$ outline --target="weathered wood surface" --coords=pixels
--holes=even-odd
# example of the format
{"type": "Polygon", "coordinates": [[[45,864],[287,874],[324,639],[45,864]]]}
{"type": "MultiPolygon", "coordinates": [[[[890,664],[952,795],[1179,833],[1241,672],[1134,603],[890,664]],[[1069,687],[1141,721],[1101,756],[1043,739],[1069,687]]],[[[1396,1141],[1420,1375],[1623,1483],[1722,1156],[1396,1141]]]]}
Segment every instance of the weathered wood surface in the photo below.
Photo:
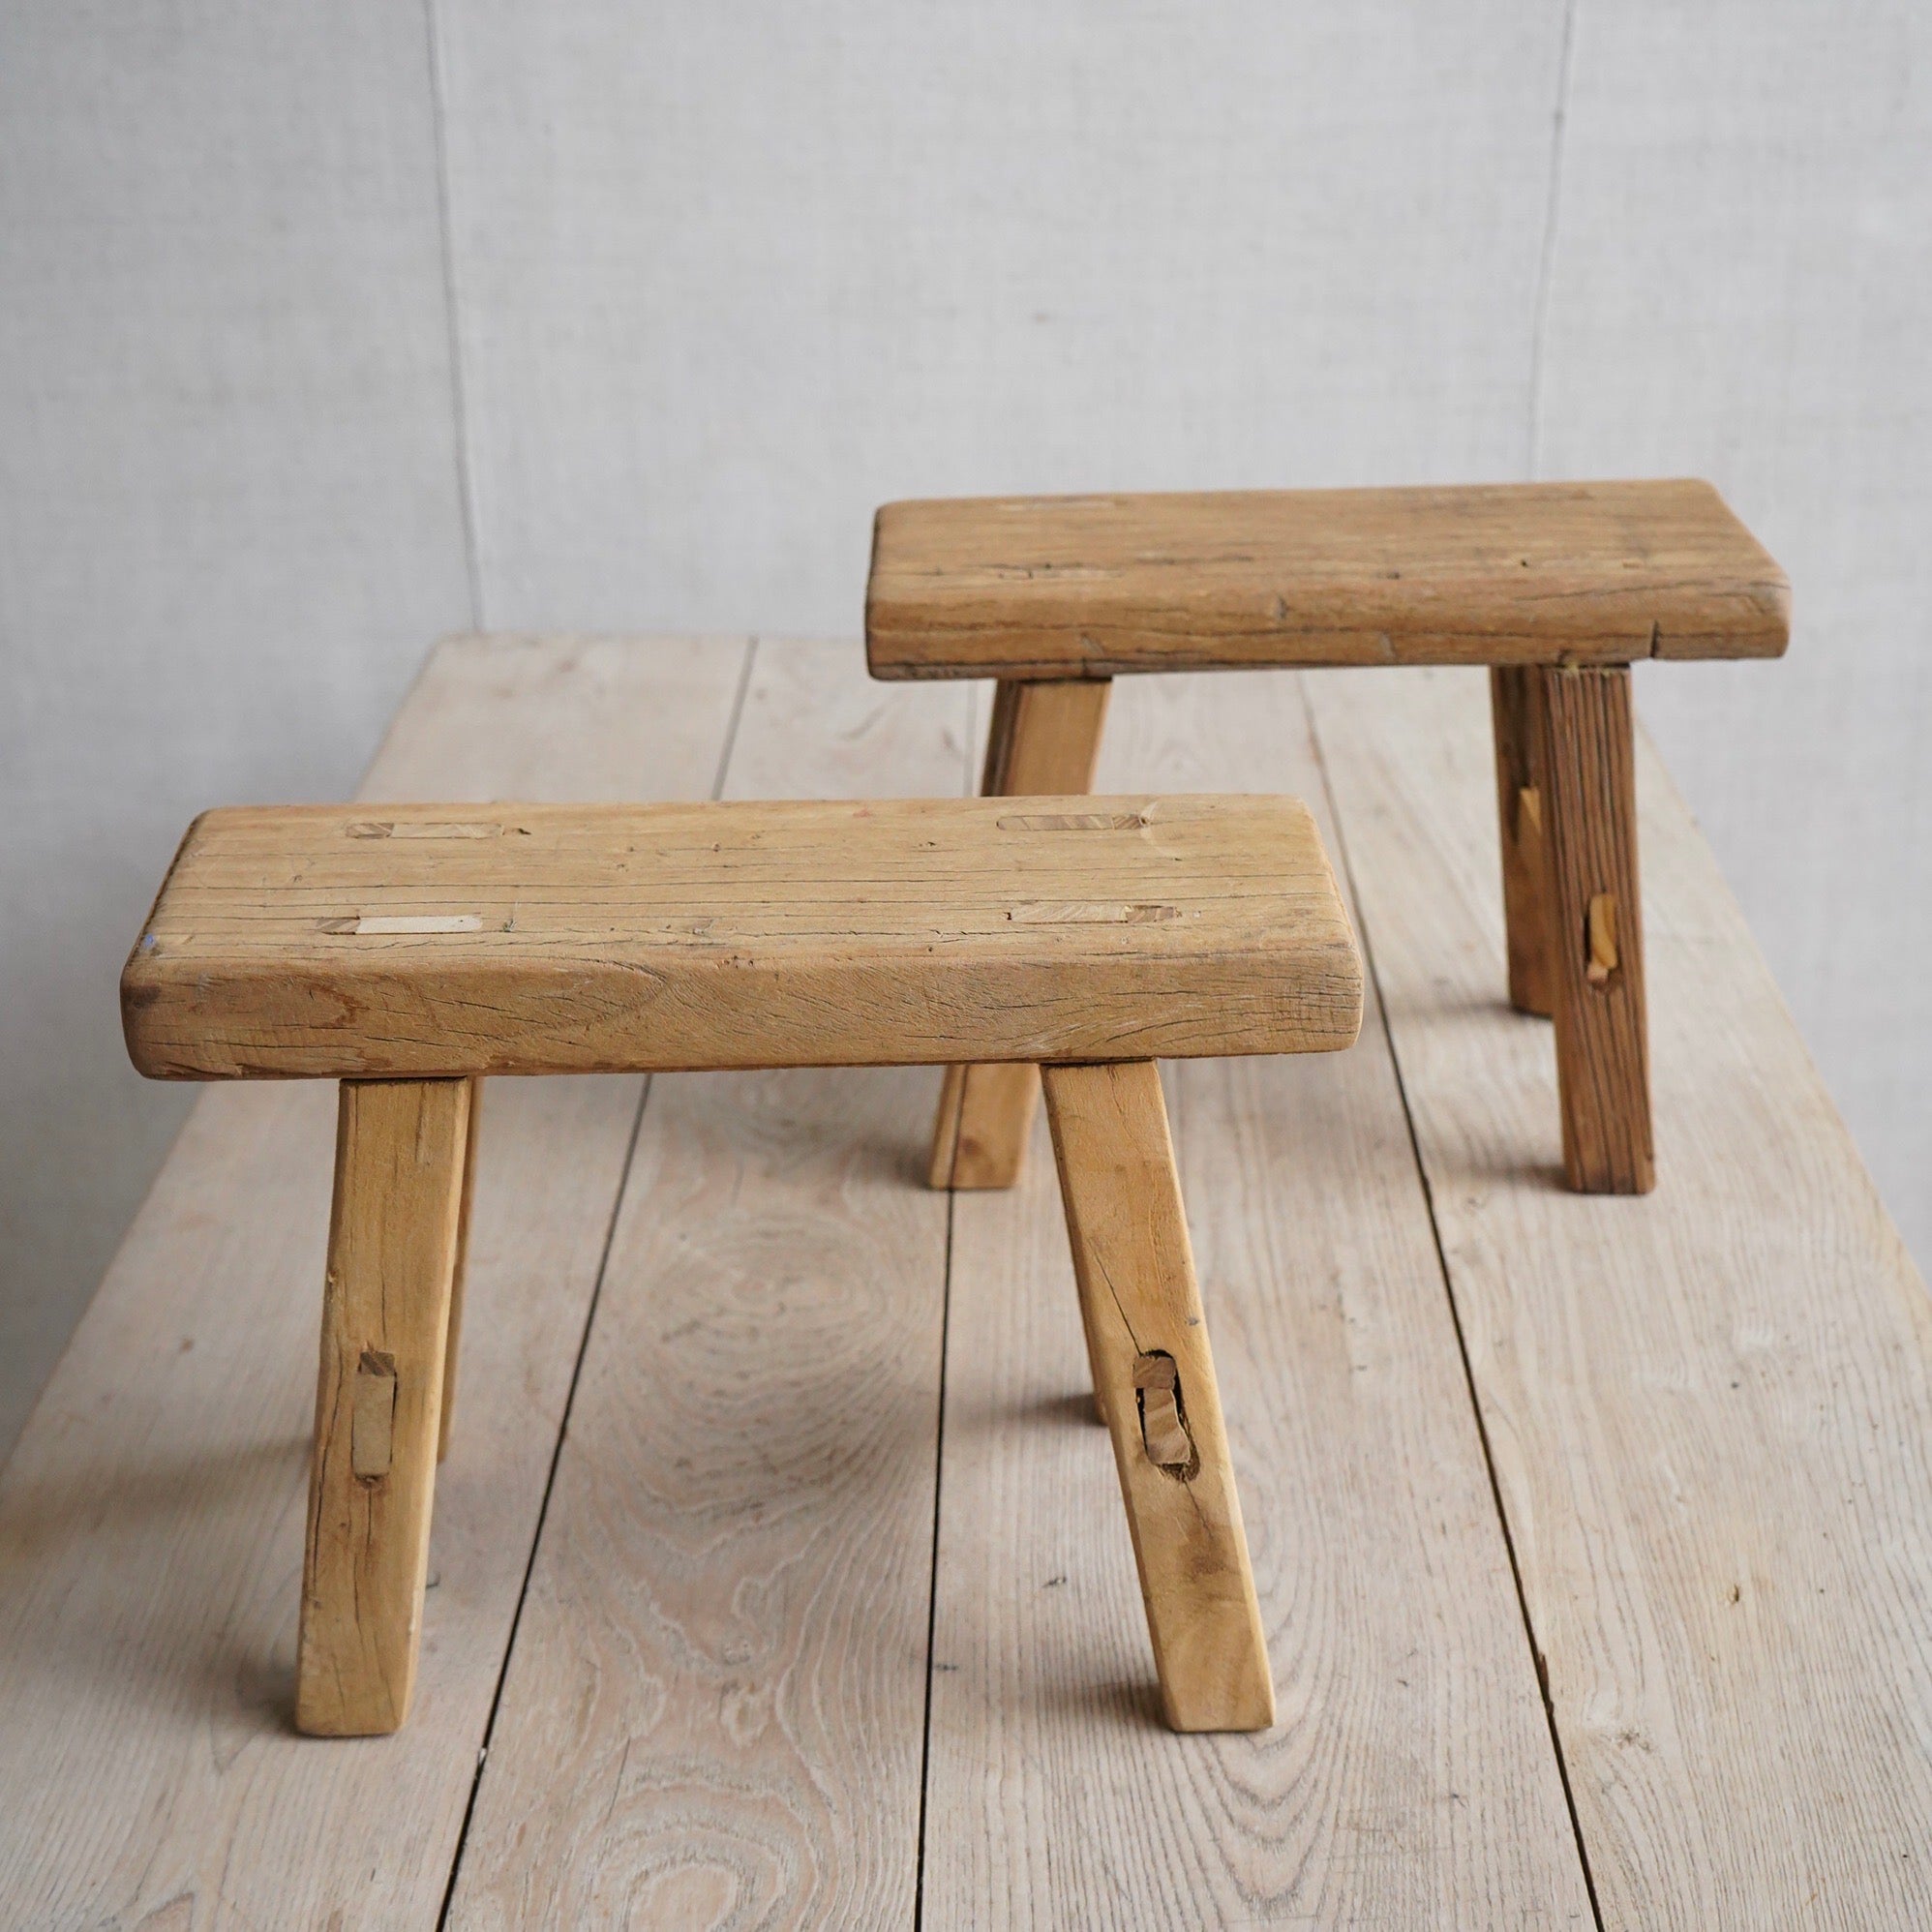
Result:
{"type": "Polygon", "coordinates": [[[753,801],[595,806],[527,803],[455,817],[451,805],[226,808],[205,813],[192,827],[122,976],[123,1020],[136,1066],[161,1077],[400,1076],[1101,1059],[1333,1049],[1351,1043],[1360,1021],[1360,965],[1328,861],[1305,806],[1291,798],[1136,797],[753,801]]]}
{"type": "MultiPolygon", "coordinates": [[[[916,1893],[949,1201],[921,1187],[918,1160],[933,1085],[930,1073],[841,1072],[655,1076],[450,1919],[452,1927],[912,1925],[916,1893]]],[[[856,649],[846,646],[761,647],[726,788],[732,797],[964,792],[971,697],[963,688],[888,694],[865,682],[856,649]]]]}
{"type": "Polygon", "coordinates": [[[1672,480],[1330,491],[1275,491],[912,501],[888,504],[878,512],[866,617],[869,666],[878,678],[1062,679],[1192,668],[1415,663],[1565,663],[1778,655],[1788,640],[1789,588],[1780,569],[1706,482],[1672,480]]]}
{"type": "MultiPolygon", "coordinates": [[[[1604,1925],[1917,1927],[1932,1918],[1925,1644],[1932,1604],[1932,1323],[1914,1275],[1690,821],[1639,744],[1660,1190],[1638,1199],[1562,1191],[1550,1028],[1504,1006],[1494,791],[1480,676],[1151,679],[1121,687],[1102,783],[1300,791],[1317,809],[1325,761],[1401,1066],[1400,1087],[1371,985],[1368,1033],[1351,1053],[1173,1067],[1167,1100],[1281,1709],[1259,1736],[1175,1737],[1163,1728],[1105,1433],[1094,1427],[1066,1235],[1043,1135],[1014,1193],[938,1196],[921,1187],[930,1072],[656,1078],[496,1727],[488,1721],[634,1122],[635,1078],[498,1082],[487,1100],[456,1438],[440,1475],[416,1711],[396,1738],[339,1744],[291,1735],[295,1605],[326,1217],[332,1091],[324,1085],[228,1087],[204,1099],[0,1482],[0,1920],[30,1926],[436,1926],[453,1882],[453,1923],[522,1923],[528,1901],[665,1923],[853,1925],[1589,1924],[1566,1770],[1604,1925]],[[1559,1761],[1535,1679],[1546,1661],[1559,1761]]],[[[384,795],[513,796],[711,789],[743,650],[505,643],[442,655],[377,767],[384,795]]],[[[738,740],[781,794],[968,790],[973,686],[867,686],[855,652],[761,646],[738,740]]]]}
{"type": "MultiPolygon", "coordinates": [[[[349,1742],[304,1739],[292,1731],[296,1627],[336,1108],[329,1083],[222,1088],[203,1097],[0,1477],[0,1922],[44,1929],[433,1925],[445,1890],[524,1579],[573,1365],[637,1114],[635,1078],[502,1083],[491,1094],[469,1265],[462,1425],[438,1480],[425,1632],[413,1716],[397,1737],[349,1742]]],[[[543,646],[512,639],[450,646],[434,658],[371,770],[364,798],[704,794],[713,787],[746,649],[744,641],[543,646]]]]}
{"type": "Polygon", "coordinates": [[[1408,679],[1350,676],[1304,680],[1337,798],[1363,924],[1391,1024],[1605,1925],[1621,1927],[1917,1926],[1932,1922],[1932,1306],[1803,1047],[1708,849],[1643,740],[1638,773],[1660,1186],[1644,1198],[1584,1197],[1563,1189],[1553,1111],[1551,1029],[1502,1009],[1494,814],[1479,677],[1435,672],[1408,679]]]}
{"type": "Polygon", "coordinates": [[[1588,666],[1537,672],[1545,856],[1546,925],[1565,1173],[1571,1189],[1590,1192],[1645,1193],[1655,1185],[1635,784],[1634,725],[1629,666],[1588,666]]]}
{"type": "Polygon", "coordinates": [[[1545,815],[1547,788],[1543,771],[1542,684],[1537,666],[1503,666],[1491,670],[1492,727],[1494,743],[1502,891],[1510,1001],[1522,1012],[1548,1017],[1555,1010],[1545,815]]]}
{"type": "MultiPolygon", "coordinates": [[[[1017,1192],[955,1196],[924,1879],[927,1925],[951,1927],[1588,1925],[1586,1897],[1397,1087],[1373,993],[1362,1043],[1345,1055],[1179,1065],[1166,1070],[1178,1161],[1278,1692],[1279,1727],[1258,1736],[1173,1736],[1162,1725],[1106,1433],[1093,1426],[1072,1271],[1044,1135],[1017,1192]]],[[[1140,680],[1119,686],[1102,783],[1165,770],[1183,782],[1298,788],[1321,811],[1322,778],[1294,678],[1241,674],[1140,680]]]]}

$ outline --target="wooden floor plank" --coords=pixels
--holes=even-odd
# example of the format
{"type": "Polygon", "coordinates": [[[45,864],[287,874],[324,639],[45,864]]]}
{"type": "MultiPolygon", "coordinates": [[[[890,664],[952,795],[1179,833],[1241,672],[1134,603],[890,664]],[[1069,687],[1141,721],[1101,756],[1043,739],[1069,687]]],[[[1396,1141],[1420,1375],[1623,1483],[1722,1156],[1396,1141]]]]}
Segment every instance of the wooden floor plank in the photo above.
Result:
{"type": "MultiPolygon", "coordinates": [[[[564,1396],[636,1114],[637,1081],[496,1082],[484,1126],[455,1442],[439,1476],[416,1709],[397,1738],[348,1742],[298,1738],[289,1728],[308,1448],[314,1413],[335,1098],[331,1082],[217,1088],[202,1099],[0,1478],[0,1922],[44,1927],[429,1926],[436,1922],[519,1595],[564,1396]]],[[[698,795],[711,790],[746,651],[744,640],[546,646],[515,639],[454,643],[436,654],[363,788],[369,799],[698,795]]]]}
{"type": "MultiPolygon", "coordinates": [[[[914,1906],[948,1202],[922,1186],[923,1143],[937,1078],[929,1071],[657,1075],[649,1103],[452,1909],[452,1926],[910,1926],[914,1906]]],[[[729,797],[891,796],[966,790],[969,690],[869,685],[854,646],[761,645],[726,788],[729,797]]]]}
{"type": "MultiPolygon", "coordinates": [[[[923,1921],[932,1927],[1219,1925],[1587,1925],[1587,1900],[1388,1052],[1373,1011],[1358,1050],[1329,1057],[1192,1063],[1166,1071],[1182,1176],[1278,1684],[1280,1727],[1257,1737],[1180,1737],[1163,1729],[1105,1433],[1093,1426],[1067,1241],[1043,1134],[1018,1192],[955,1199],[923,1921]]],[[[1320,780],[1292,677],[1234,675],[1122,681],[1099,782],[1289,790],[1323,812],[1320,780]]]]}
{"type": "MultiPolygon", "coordinates": [[[[1343,828],[1605,1923],[1617,1927],[1931,1923],[1932,1313],[1701,840],[1646,749],[1639,767],[1660,1187],[1642,1200],[1563,1192],[1549,1027],[1507,1009],[1486,701],[1480,674],[1372,672],[1305,679],[1343,828]]],[[[1167,1091],[1284,1722],[1262,1738],[1177,1738],[1162,1729],[1106,1440],[1090,1416],[1066,1238],[1043,1135],[1020,1192],[955,1202],[922,1910],[924,1925],[1586,1924],[1587,1902],[1397,1088],[1374,1011],[1353,1053],[1178,1069],[1167,1091]]],[[[324,1744],[287,1728],[334,1097],[328,1084],[222,1088],[201,1102],[0,1481],[0,1923],[60,1928],[434,1924],[455,1851],[637,1108],[636,1081],[494,1081],[486,1110],[456,1440],[440,1478],[417,1710],[396,1739],[324,1744]]],[[[913,1922],[948,1204],[920,1186],[932,1072],[665,1078],[651,1097],[454,1902],[460,1924],[913,1922]]],[[[713,788],[744,646],[497,639],[439,652],[372,771],[366,797],[702,796],[713,788]]],[[[732,790],[796,796],[970,789],[971,686],[870,687],[852,646],[760,649],[732,790]]],[[[1294,678],[1231,676],[1124,684],[1102,783],[1298,790],[1324,813],[1294,678]]]]}
{"type": "Polygon", "coordinates": [[[1579,1197],[1562,1189],[1550,1028],[1507,1010],[1487,715],[1480,673],[1313,677],[1307,685],[1430,1182],[1605,1924],[1615,1927],[1921,1926],[1932,1912],[1932,1309],[1700,834],[1646,744],[1640,751],[1641,857],[1656,1113],[1657,1191],[1645,1198],[1579,1197]]]}

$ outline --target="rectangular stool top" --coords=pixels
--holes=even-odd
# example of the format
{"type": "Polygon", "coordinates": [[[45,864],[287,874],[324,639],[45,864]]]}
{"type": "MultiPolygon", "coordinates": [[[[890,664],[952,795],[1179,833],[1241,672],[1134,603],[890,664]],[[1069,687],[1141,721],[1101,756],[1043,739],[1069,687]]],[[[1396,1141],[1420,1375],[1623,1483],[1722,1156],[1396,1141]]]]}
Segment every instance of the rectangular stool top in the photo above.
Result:
{"type": "Polygon", "coordinates": [[[971,677],[1049,679],[1182,669],[1422,663],[1594,663],[1664,658],[1778,656],[1789,639],[1789,587],[1783,572],[1705,481],[1674,480],[1368,490],[1248,492],[904,501],[878,512],[866,617],[869,669],[879,679],[971,677]]]}
{"type": "Polygon", "coordinates": [[[1349,924],[1312,818],[1298,800],[1247,796],[877,800],[634,805],[451,805],[237,808],[206,812],[189,830],[121,981],[124,1026],[135,1066],[156,1078],[399,1076],[990,1061],[1087,1061],[1323,1050],[1349,1045],[1359,1029],[1363,978],[1349,924]]]}

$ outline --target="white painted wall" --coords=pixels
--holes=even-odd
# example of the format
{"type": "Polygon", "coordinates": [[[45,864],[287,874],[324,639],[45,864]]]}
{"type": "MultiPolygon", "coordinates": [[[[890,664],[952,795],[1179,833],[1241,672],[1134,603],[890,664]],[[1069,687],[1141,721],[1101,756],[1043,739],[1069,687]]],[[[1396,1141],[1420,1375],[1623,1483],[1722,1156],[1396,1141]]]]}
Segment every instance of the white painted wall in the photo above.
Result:
{"type": "Polygon", "coordinates": [[[0,1434],[9,1440],[179,1119],[179,1097],[125,1071],[112,1001],[120,958],[180,826],[207,800],[343,793],[432,636],[466,625],[857,631],[871,506],[900,494],[1693,471],[1713,475],[1794,573],[1795,652],[1780,666],[1645,668],[1639,698],[1740,891],[1809,1039],[1921,1260],[1932,1258],[1932,976],[1926,973],[1932,680],[1922,611],[1932,606],[1932,18],[1906,6],[1377,0],[1309,7],[989,0],[972,10],[840,0],[626,7],[616,0],[342,0],[323,10],[274,0],[18,0],[0,10],[0,800],[13,830],[0,863],[0,1434]]]}

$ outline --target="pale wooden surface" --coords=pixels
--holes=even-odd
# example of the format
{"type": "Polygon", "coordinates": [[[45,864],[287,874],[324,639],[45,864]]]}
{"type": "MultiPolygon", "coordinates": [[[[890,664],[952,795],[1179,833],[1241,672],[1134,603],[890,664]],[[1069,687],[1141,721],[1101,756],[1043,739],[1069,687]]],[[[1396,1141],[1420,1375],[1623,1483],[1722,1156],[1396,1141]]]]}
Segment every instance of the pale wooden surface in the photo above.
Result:
{"type": "MultiPolygon", "coordinates": [[[[327,1083],[224,1088],[203,1097],[0,1480],[0,1917],[38,1928],[433,1925],[463,1826],[639,1102],[634,1078],[501,1083],[491,1096],[468,1275],[461,1434],[438,1479],[428,1618],[411,1723],[393,1739],[323,1743],[293,1733],[294,1653],[336,1106],[327,1083]]],[[[659,650],[495,640],[437,654],[369,773],[365,798],[706,794],[715,782],[745,656],[745,641],[666,642],[659,650]]]]}
{"type": "Polygon", "coordinates": [[[451,1309],[468,1150],[470,1081],[342,1082],[297,1651],[296,1725],[311,1736],[360,1736],[393,1733],[408,1716],[416,1676],[451,1309]]]}
{"type": "Polygon", "coordinates": [[[1305,685],[1334,784],[1363,921],[1391,1023],[1604,1918],[1612,1926],[1918,1926],[1932,1921],[1932,1759],[1925,1713],[1932,1709],[1932,1306],[1841,1125],[1703,840],[1647,746],[1639,772],[1660,1185],[1645,1198],[1578,1196],[1560,1186],[1549,1028],[1497,1011],[1496,892],[1480,679],[1438,672],[1413,679],[1309,679],[1305,685]]]}
{"type": "Polygon", "coordinates": [[[190,830],[122,977],[123,1022],[136,1066],[160,1077],[390,1076],[945,1063],[951,1059],[1036,1061],[1335,1049],[1351,1043],[1359,1027],[1361,968],[1328,861],[1305,806],[1290,798],[970,799],[580,806],[532,803],[453,818],[445,805],[400,806],[376,819],[356,806],[246,807],[206,811],[190,830]]]}
{"type": "MultiPolygon", "coordinates": [[[[921,1186],[917,1158],[934,1080],[929,1073],[804,1071],[766,1075],[655,1075],[520,1640],[450,1918],[455,1927],[911,1925],[918,1888],[921,1766],[949,1203],[921,1186]]],[[[732,797],[966,792],[973,691],[956,685],[891,695],[865,683],[856,649],[843,645],[760,649],[726,788],[732,797]]]]}
{"type": "MultiPolygon", "coordinates": [[[[950,1927],[1329,1926],[1589,1925],[1589,1910],[1397,1088],[1372,988],[1363,1042],[1344,1055],[1171,1066],[1165,1071],[1182,1181],[1274,1670],[1281,1724],[1266,1735],[1174,1737],[1162,1727],[1106,1434],[1093,1425],[1067,1238],[1043,1135],[1020,1191],[955,1198],[925,1868],[927,1923],[950,1927]]],[[[1242,786],[1296,785],[1320,808],[1322,778],[1294,678],[1261,672],[1123,682],[1099,777],[1111,786],[1151,770],[1242,786]]]]}
{"type": "Polygon", "coordinates": [[[984,677],[1060,679],[1191,668],[1455,662],[1539,663],[1779,655],[1788,640],[1790,591],[1782,571],[1706,482],[1672,480],[1330,491],[1253,491],[1166,495],[944,499],[889,503],[877,513],[866,617],[869,666],[878,678],[984,677]]]}
{"type": "MultiPolygon", "coordinates": [[[[1642,1200],[1561,1191],[1550,1028],[1505,1008],[1494,782],[1479,674],[1146,679],[1122,689],[1102,783],[1277,786],[1320,800],[1300,700],[1312,704],[1401,1068],[1376,1018],[1351,1053],[1172,1068],[1168,1102],[1282,1711],[1272,1733],[1178,1739],[1162,1729],[1105,1437],[1092,1423],[1065,1232],[1042,1135],[1015,1192],[951,1198],[921,1187],[931,1073],[659,1076],[584,1371],[602,1421],[574,1416],[537,1569],[612,1612],[588,1634],[530,1599],[496,1727],[488,1719],[636,1108],[636,1080],[502,1082],[490,1094],[465,1338],[463,1417],[441,1476],[416,1712],[394,1739],[332,1744],[291,1736],[293,1605],[326,1203],[327,1089],[240,1086],[207,1097],[0,1483],[0,1918],[34,1926],[434,1926],[455,1870],[455,1921],[509,1923],[592,1842],[598,1900],[640,1900],[634,1922],[725,1924],[792,1875],[772,1922],[980,1925],[1589,1924],[1565,1768],[1605,1925],[1916,1927],[1931,1917],[1923,1636],[1932,1590],[1932,1327],[1914,1275],[1684,810],[1640,757],[1661,1188],[1642,1200]],[[1531,1622],[1521,1615],[1451,1312],[1461,1319],[1531,1622]],[[675,1547],[655,1572],[619,1509],[626,1470],[675,1547]],[[684,1759],[626,1747],[633,1725],[695,1741],[684,1759]],[[687,1449],[679,1423],[702,1410],[743,1426],[687,1449]],[[939,1557],[931,1675],[925,1644],[937,1463],[939,1557]],[[676,1433],[686,1489],[642,1459],[676,1433]],[[1420,1186],[1401,1091],[1406,1089],[1434,1193],[1420,1186]],[[813,1308],[865,1309],[870,1342],[813,1308]],[[677,1668],[630,1675],[642,1640],[677,1668]],[[1536,1684],[1546,1658],[1561,1767],[1536,1684]],[[702,1327],[649,1317],[666,1294],[702,1327]],[[733,1208],[735,1184],[788,1211],[733,1208]]],[[[965,790],[973,686],[868,687],[856,653],[760,647],[738,752],[765,732],[775,792],[965,790]]],[[[713,690],[694,647],[663,657],[615,648],[576,728],[526,740],[502,711],[503,793],[649,777],[689,797],[710,789],[743,651],[719,646],[713,690]]],[[[487,683],[554,692],[578,675],[526,646],[446,653],[409,718],[471,693],[464,755],[492,731],[487,683]]],[[[406,724],[382,769],[408,792],[452,791],[404,763],[406,724]]]]}

